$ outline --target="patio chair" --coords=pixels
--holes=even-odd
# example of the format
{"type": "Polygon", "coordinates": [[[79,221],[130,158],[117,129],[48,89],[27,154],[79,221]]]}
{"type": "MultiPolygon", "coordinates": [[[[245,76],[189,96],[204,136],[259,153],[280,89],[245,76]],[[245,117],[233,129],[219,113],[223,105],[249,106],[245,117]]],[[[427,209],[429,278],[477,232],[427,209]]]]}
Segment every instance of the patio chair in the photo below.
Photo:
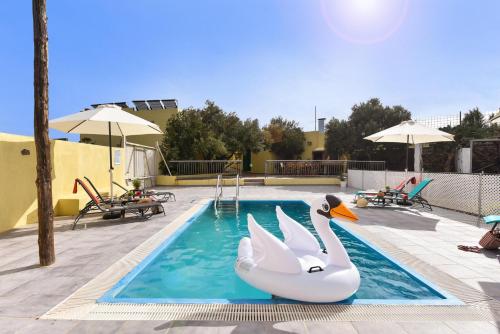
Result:
{"type": "MultiPolygon", "coordinates": [[[[402,193],[404,189],[409,183],[414,184],[416,184],[416,178],[415,176],[411,176],[402,180],[396,187],[392,188],[388,191],[385,191],[386,194],[390,196],[396,196],[401,193],[402,193]]],[[[356,201],[359,197],[363,197],[366,195],[374,195],[378,193],[380,191],[357,191],[355,194],[355,199],[356,201]]]]}
{"type": "Polygon", "coordinates": [[[97,189],[93,183],[88,177],[84,176],[84,178],[91,187],[93,190],[95,194],[100,201],[101,203],[108,204],[124,204],[128,202],[137,202],[137,199],[130,199],[123,194],[117,199],[112,200],[109,198],[104,197],[97,189]]]}
{"type": "Polygon", "coordinates": [[[161,202],[153,201],[145,203],[137,203],[126,201],[120,202],[122,203],[106,201],[101,201],[102,196],[94,194],[86,184],[81,179],[77,178],[74,183],[73,193],[77,192],[78,185],[84,190],[91,199],[79,213],[75,219],[72,228],[74,230],[78,221],[90,212],[100,212],[107,214],[119,213],[121,218],[124,218],[126,213],[133,213],[144,218],[149,218],[154,214],[153,210],[156,209],[161,210],[166,215],[161,202]]]}
{"type": "Polygon", "coordinates": [[[142,195],[147,196],[153,196],[159,200],[165,201],[166,202],[170,200],[171,199],[173,199],[173,201],[177,201],[174,193],[167,191],[144,190],[130,190],[125,187],[117,182],[113,181],[113,184],[125,191],[125,192],[122,196],[129,194],[130,191],[136,191],[141,192],[142,195]]]}
{"type": "MultiPolygon", "coordinates": [[[[144,191],[140,190],[141,192],[141,197],[146,197],[151,198],[155,201],[162,203],[167,203],[173,195],[175,201],[175,195],[170,192],[164,192],[144,191]]],[[[137,199],[129,199],[129,190],[117,183],[113,181],[113,183],[122,189],[126,191],[126,192],[119,196],[119,200],[113,200],[114,203],[137,202],[137,199]]],[[[89,183],[92,188],[102,202],[110,202],[110,199],[105,198],[101,195],[92,182],[88,177],[84,176],[85,180],[89,183]]]]}
{"type": "MultiPolygon", "coordinates": [[[[422,197],[421,193],[433,180],[434,179],[427,178],[423,180],[418,184],[417,184],[413,190],[407,194],[407,200],[411,201],[413,204],[417,203],[422,205],[423,208],[427,208],[431,211],[432,211],[432,207],[428,201],[424,198],[422,197]]],[[[405,194],[401,194],[396,198],[401,198],[405,194]]]]}
{"type": "Polygon", "coordinates": [[[421,193],[433,180],[428,178],[423,180],[418,184],[415,187],[412,191],[407,194],[401,192],[394,196],[392,195],[381,196],[377,193],[363,194],[359,196],[364,198],[370,202],[376,205],[386,206],[387,202],[394,203],[394,202],[399,205],[407,205],[406,203],[410,202],[413,206],[416,203],[421,204],[423,208],[427,208],[432,212],[432,207],[426,199],[422,197],[421,193]]]}

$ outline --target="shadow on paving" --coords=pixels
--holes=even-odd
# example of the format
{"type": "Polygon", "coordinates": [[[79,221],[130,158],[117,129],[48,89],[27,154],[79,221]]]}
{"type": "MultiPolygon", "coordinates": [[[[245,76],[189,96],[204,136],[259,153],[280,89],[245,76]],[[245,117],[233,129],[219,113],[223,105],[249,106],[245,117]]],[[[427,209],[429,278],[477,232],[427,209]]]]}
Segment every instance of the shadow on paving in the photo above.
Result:
{"type": "Polygon", "coordinates": [[[353,211],[360,217],[358,224],[363,225],[371,225],[384,226],[396,229],[407,230],[436,231],[436,226],[440,219],[436,219],[422,216],[417,212],[407,210],[403,208],[396,210],[395,209],[387,210],[387,208],[366,208],[360,209],[355,207],[353,211]]]}
{"type": "Polygon", "coordinates": [[[483,248],[481,251],[481,252],[485,257],[490,258],[497,259],[500,265],[500,249],[494,250],[487,250],[483,248]]]}
{"type": "Polygon", "coordinates": [[[3,276],[12,274],[24,271],[40,268],[40,265],[38,264],[32,264],[34,265],[30,265],[12,269],[1,271],[0,272],[0,276],[3,276]]]}
{"type": "MultiPolygon", "coordinates": [[[[231,330],[231,334],[256,333],[276,334],[295,333],[296,331],[295,326],[300,327],[301,323],[298,322],[291,325],[279,322],[235,322],[213,321],[186,321],[174,320],[153,328],[157,331],[169,330],[167,332],[176,332],[177,329],[184,333],[185,332],[205,332],[203,331],[210,328],[235,327],[231,330]],[[282,323],[285,328],[283,330],[275,327],[278,325],[282,323]],[[190,330],[188,331],[182,331],[184,330],[190,330]]],[[[297,329],[302,330],[302,328],[298,328],[297,329]]]]}
{"type": "MultiPolygon", "coordinates": [[[[145,218],[139,217],[127,217],[123,219],[111,219],[105,220],[94,217],[92,218],[87,218],[92,220],[87,221],[83,219],[76,225],[75,231],[85,229],[100,228],[107,227],[115,225],[122,225],[136,223],[144,223],[152,219],[154,220],[154,217],[145,218]]],[[[10,239],[22,237],[27,236],[37,235],[39,230],[35,227],[33,228],[21,228],[8,231],[0,234],[0,240],[5,239],[10,239]]],[[[54,232],[63,232],[72,231],[72,222],[63,224],[54,226],[54,232]]],[[[160,217],[159,215],[156,216],[160,217]]]]}
{"type": "Polygon", "coordinates": [[[498,282],[478,282],[480,285],[484,293],[491,297],[497,299],[495,300],[499,301],[498,306],[498,310],[496,311],[500,312],[500,283],[498,282]]]}

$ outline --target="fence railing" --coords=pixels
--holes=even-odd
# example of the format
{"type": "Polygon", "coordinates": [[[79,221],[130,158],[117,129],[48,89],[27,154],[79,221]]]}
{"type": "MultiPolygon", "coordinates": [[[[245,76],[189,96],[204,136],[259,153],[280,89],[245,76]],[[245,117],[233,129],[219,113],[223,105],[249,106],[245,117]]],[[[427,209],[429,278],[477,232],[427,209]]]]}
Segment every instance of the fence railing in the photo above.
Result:
{"type": "Polygon", "coordinates": [[[385,170],[385,161],[365,161],[343,160],[266,160],[265,165],[265,175],[268,176],[339,176],[343,174],[347,174],[348,169],[361,170],[385,170]]]}
{"type": "MultiPolygon", "coordinates": [[[[423,190],[422,194],[432,205],[481,216],[492,214],[500,214],[500,174],[462,173],[430,173],[426,172],[418,173],[408,172],[408,176],[415,175],[419,181],[423,178],[430,178],[434,180],[423,190]]],[[[349,170],[348,175],[348,185],[353,188],[381,190],[387,185],[393,187],[400,183],[405,177],[405,172],[401,171],[381,171],[349,170]]],[[[406,191],[410,191],[414,186],[408,185],[406,191]]]]}
{"type": "Polygon", "coordinates": [[[185,176],[194,175],[192,176],[201,175],[236,175],[240,173],[242,165],[240,160],[173,160],[168,162],[168,164],[173,175],[185,176]]]}

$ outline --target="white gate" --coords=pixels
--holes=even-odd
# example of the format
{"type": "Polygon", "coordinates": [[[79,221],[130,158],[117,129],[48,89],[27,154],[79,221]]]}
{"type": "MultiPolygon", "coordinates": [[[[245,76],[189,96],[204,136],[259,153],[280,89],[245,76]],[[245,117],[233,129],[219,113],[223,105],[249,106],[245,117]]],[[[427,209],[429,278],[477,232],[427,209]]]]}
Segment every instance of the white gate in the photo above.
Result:
{"type": "Polygon", "coordinates": [[[128,182],[134,179],[142,179],[146,186],[154,186],[156,178],[158,174],[158,168],[157,153],[156,148],[132,143],[127,143],[126,149],[125,170],[125,178],[128,182]]]}

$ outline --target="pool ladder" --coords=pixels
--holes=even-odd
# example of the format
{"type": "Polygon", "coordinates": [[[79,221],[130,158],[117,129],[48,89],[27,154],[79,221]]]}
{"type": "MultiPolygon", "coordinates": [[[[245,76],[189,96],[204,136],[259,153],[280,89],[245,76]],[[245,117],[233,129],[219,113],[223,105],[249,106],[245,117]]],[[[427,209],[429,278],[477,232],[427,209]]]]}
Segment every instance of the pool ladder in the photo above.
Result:
{"type": "Polygon", "coordinates": [[[219,211],[227,213],[238,213],[239,204],[240,184],[240,178],[239,174],[236,175],[235,196],[231,199],[234,201],[224,201],[223,194],[223,178],[222,174],[217,175],[217,180],[214,198],[214,207],[217,213],[219,211]]]}

